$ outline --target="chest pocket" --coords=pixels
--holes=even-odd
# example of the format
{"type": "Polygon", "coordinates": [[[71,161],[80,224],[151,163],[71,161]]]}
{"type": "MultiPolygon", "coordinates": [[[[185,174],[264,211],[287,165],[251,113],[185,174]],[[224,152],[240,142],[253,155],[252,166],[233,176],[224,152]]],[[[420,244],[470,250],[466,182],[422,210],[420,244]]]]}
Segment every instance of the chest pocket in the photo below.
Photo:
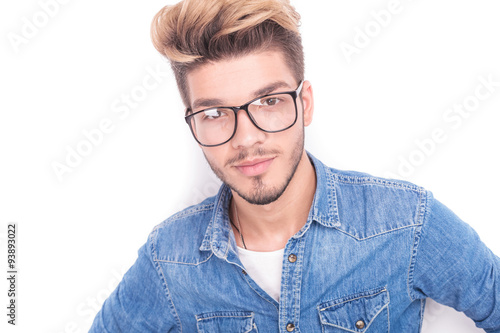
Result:
{"type": "Polygon", "coordinates": [[[319,315],[324,333],[366,332],[369,333],[376,333],[389,332],[389,312],[388,308],[389,302],[389,296],[388,292],[384,287],[379,289],[363,292],[320,304],[318,307],[319,315]]]}
{"type": "Polygon", "coordinates": [[[258,333],[258,331],[254,321],[254,316],[253,312],[229,311],[223,311],[221,312],[214,312],[201,314],[196,316],[198,333],[258,333]]]}

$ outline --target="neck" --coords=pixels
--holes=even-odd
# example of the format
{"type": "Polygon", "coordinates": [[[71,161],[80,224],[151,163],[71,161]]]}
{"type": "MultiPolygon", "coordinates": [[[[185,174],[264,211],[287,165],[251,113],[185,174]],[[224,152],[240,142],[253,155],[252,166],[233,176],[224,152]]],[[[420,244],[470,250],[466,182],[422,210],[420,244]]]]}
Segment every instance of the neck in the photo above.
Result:
{"type": "MultiPolygon", "coordinates": [[[[236,217],[235,212],[237,210],[237,218],[241,227],[240,231],[243,236],[246,246],[249,250],[258,251],[273,251],[281,249],[285,247],[288,240],[305,225],[314,196],[316,188],[316,177],[314,168],[305,151],[304,151],[296,171],[288,186],[279,199],[267,205],[256,205],[250,204],[233,191],[233,203],[237,208],[232,210],[231,214],[234,221],[236,217]]],[[[235,230],[237,244],[242,247],[239,232],[235,230]]]]}

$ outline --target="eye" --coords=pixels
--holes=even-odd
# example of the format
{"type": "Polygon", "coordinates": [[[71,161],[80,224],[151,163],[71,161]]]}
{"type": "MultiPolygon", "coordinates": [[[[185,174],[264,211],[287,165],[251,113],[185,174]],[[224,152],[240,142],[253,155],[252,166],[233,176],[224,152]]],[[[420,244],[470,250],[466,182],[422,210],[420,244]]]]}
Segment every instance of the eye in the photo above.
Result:
{"type": "Polygon", "coordinates": [[[264,98],[260,100],[261,105],[269,106],[273,106],[279,103],[280,101],[280,99],[276,97],[266,97],[268,98],[264,98]]]}
{"type": "Polygon", "coordinates": [[[228,114],[223,110],[219,109],[208,109],[210,110],[206,110],[202,113],[203,115],[203,120],[214,120],[219,119],[223,117],[228,114]]]}

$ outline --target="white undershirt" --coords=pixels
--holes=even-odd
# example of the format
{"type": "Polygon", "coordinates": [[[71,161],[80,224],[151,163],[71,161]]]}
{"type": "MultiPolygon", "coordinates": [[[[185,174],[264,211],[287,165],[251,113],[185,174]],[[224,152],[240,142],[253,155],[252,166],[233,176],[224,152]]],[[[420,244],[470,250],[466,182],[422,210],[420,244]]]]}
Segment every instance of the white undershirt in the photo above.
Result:
{"type": "Polygon", "coordinates": [[[273,298],[277,301],[279,301],[281,282],[281,277],[283,261],[284,249],[270,252],[257,252],[248,250],[238,247],[239,258],[251,278],[265,291],[273,298]]]}

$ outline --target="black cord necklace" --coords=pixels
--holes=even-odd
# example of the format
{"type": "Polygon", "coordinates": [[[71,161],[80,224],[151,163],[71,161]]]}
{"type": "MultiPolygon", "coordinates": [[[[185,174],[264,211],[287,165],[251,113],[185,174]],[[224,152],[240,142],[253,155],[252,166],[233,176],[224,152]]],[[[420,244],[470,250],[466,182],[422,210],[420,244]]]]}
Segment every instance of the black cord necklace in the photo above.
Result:
{"type": "Polygon", "coordinates": [[[230,221],[233,226],[238,232],[240,236],[241,241],[243,245],[244,249],[247,249],[241,230],[241,227],[238,214],[237,211],[236,205],[234,204],[234,200],[233,203],[234,211],[236,219],[238,226],[238,228],[233,222],[231,218],[230,221]]]}

